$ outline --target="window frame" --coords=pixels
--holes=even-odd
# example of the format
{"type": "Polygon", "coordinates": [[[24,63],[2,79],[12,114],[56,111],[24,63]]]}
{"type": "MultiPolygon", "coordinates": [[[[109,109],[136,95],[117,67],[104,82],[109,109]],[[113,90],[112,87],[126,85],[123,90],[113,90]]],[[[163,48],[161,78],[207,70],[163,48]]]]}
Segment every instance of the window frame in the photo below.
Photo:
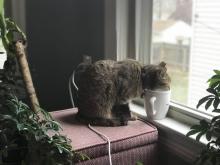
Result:
{"type": "MultiPolygon", "coordinates": [[[[138,47],[141,47],[145,49],[142,54],[138,56],[148,55],[149,62],[146,60],[144,60],[145,64],[146,62],[151,63],[152,59],[152,33],[153,9],[153,0],[136,0],[136,4],[142,4],[140,5],[136,5],[136,18],[139,16],[140,20],[136,22],[136,27],[140,27],[139,28],[139,30],[136,30],[137,39],[136,43],[142,44],[143,45],[138,47]],[[151,22],[150,25],[143,24],[139,24],[139,26],[137,23],[142,23],[145,21],[146,17],[143,16],[147,14],[148,23],[151,22]],[[149,38],[149,42],[141,42],[139,41],[143,41],[143,37],[147,37],[146,36],[149,38]],[[147,5],[148,7],[151,6],[151,10],[150,8],[147,12],[142,11],[147,9],[142,6],[146,6],[147,5]],[[145,47],[144,48],[144,44],[149,44],[145,47]],[[145,26],[141,29],[140,26],[141,26],[145,26]],[[143,29],[145,29],[146,30],[141,30],[143,29]],[[151,49],[150,50],[150,51],[147,50],[151,49]],[[149,51],[148,52],[148,53],[145,52],[149,51]],[[143,34],[146,33],[148,34],[143,34]]],[[[198,123],[198,121],[204,119],[208,121],[212,121],[211,120],[214,115],[206,113],[190,107],[176,103],[175,102],[171,100],[170,108],[169,109],[168,113],[169,117],[171,117],[176,120],[184,122],[184,123],[192,125],[198,123]]],[[[138,59],[137,51],[136,51],[136,58],[138,59]]]]}
{"type": "MultiPolygon", "coordinates": [[[[152,29],[153,7],[153,0],[135,0],[135,4],[132,0],[124,1],[124,3],[117,3],[117,0],[105,0],[105,20],[106,18],[105,25],[105,40],[106,41],[105,48],[105,59],[112,59],[121,60],[120,54],[117,54],[117,52],[122,52],[121,49],[128,51],[128,47],[129,43],[133,43],[133,51],[135,51],[135,58],[141,62],[150,64],[152,60],[152,29]],[[129,41],[124,43],[120,43],[116,40],[122,35],[129,35],[122,38],[127,38],[128,40],[135,39],[135,41],[129,41]],[[135,24],[135,26],[127,21],[124,24],[118,20],[123,19],[126,17],[129,18],[132,14],[136,16],[132,18],[131,22],[135,24]],[[127,29],[127,33],[121,33],[117,31],[120,27],[120,32],[123,28],[127,29]],[[124,5],[126,2],[127,9],[123,7],[121,9],[119,5],[124,5]],[[122,11],[122,17],[118,11],[122,11]],[[109,28],[108,24],[112,24],[111,28],[109,28]],[[125,14],[127,11],[127,17],[125,14]],[[131,25],[133,27],[127,27],[131,25]],[[136,37],[133,37],[134,33],[136,37]],[[132,7],[131,5],[136,5],[132,7]]],[[[197,124],[199,120],[204,119],[210,121],[214,115],[208,114],[199,110],[176,103],[171,100],[171,104],[168,113],[169,117],[173,118],[174,120],[181,121],[190,125],[197,124]]]]}

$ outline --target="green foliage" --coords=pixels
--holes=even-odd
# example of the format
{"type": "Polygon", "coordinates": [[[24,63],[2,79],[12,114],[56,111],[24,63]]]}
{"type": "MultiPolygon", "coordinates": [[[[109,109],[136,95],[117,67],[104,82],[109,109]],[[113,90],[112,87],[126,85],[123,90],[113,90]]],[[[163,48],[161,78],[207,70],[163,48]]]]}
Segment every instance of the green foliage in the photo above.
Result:
{"type": "Polygon", "coordinates": [[[135,163],[137,164],[135,165],[143,165],[143,163],[139,161],[135,163]]]}
{"type": "MultiPolygon", "coordinates": [[[[186,136],[190,136],[196,134],[196,140],[199,141],[204,134],[208,142],[205,149],[202,151],[200,155],[196,161],[197,164],[204,164],[219,165],[220,163],[220,115],[216,115],[218,116],[213,117],[211,121],[209,122],[205,120],[201,120],[199,124],[197,125],[192,126],[190,130],[187,134],[186,136]]],[[[219,108],[220,100],[220,71],[218,70],[214,70],[215,74],[208,80],[209,86],[208,90],[207,88],[208,95],[199,100],[198,105],[197,103],[197,108],[204,104],[205,106],[205,110],[207,110],[211,109],[212,112],[220,113],[220,106],[219,108]]]]}
{"type": "Polygon", "coordinates": [[[11,96],[6,102],[6,104],[4,107],[5,111],[0,111],[0,164],[7,162],[14,161],[29,165],[30,164],[34,164],[39,165],[43,164],[52,165],[71,165],[74,161],[87,160],[88,158],[87,156],[73,151],[70,142],[68,138],[60,134],[61,126],[55,121],[53,119],[50,114],[39,107],[37,113],[33,112],[29,107],[21,101],[18,100],[15,96],[11,96]]]}
{"type": "Polygon", "coordinates": [[[39,107],[37,113],[33,112],[26,104],[19,100],[16,96],[21,85],[21,78],[19,75],[19,69],[17,66],[15,47],[15,42],[19,40],[26,42],[26,36],[13,21],[4,17],[4,0],[0,0],[0,29],[2,42],[7,54],[7,59],[4,65],[4,69],[0,71],[0,164],[19,164],[26,165],[24,164],[41,165],[69,165],[73,164],[73,161],[86,160],[88,157],[79,153],[74,152],[68,138],[60,134],[59,132],[61,128],[59,124],[55,121],[53,119],[50,114],[39,107]]]}
{"type": "MultiPolygon", "coordinates": [[[[21,153],[25,151],[27,153],[20,158],[22,160],[27,164],[33,164],[33,162],[37,161],[36,165],[37,164],[46,164],[50,165],[59,164],[72,164],[73,155],[72,148],[70,144],[70,140],[63,136],[58,132],[61,128],[57,122],[53,120],[49,113],[40,108],[39,107],[38,113],[33,113],[27,105],[20,101],[15,97],[11,97],[11,99],[7,100],[7,107],[8,113],[0,114],[0,149],[0,162],[8,158],[10,159],[9,151],[16,151],[16,153],[21,153]]],[[[20,156],[21,154],[17,154],[20,156]]]]}
{"type": "Polygon", "coordinates": [[[17,25],[13,21],[8,18],[5,18],[4,13],[4,1],[0,0],[0,24],[1,36],[2,42],[7,54],[7,59],[4,64],[4,68],[0,71],[0,107],[3,107],[5,103],[4,103],[6,99],[7,101],[8,95],[8,93],[12,93],[16,95],[19,95],[23,90],[24,92],[24,87],[22,79],[20,75],[20,72],[17,65],[15,54],[15,47],[14,45],[16,40],[21,40],[26,43],[26,37],[25,35],[17,25]]]}

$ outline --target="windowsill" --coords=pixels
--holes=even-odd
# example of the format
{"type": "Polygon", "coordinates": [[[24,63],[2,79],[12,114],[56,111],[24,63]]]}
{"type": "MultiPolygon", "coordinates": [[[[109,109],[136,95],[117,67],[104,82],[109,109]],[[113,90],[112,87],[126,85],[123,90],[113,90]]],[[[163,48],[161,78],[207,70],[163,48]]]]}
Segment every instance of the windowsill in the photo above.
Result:
{"type": "Polygon", "coordinates": [[[131,111],[139,115],[139,117],[140,117],[146,120],[149,122],[154,124],[159,127],[163,129],[167,129],[167,128],[177,132],[183,135],[184,135],[189,131],[190,127],[191,126],[182,123],[170,117],[167,117],[161,120],[153,120],[155,121],[149,120],[147,118],[147,116],[144,108],[138,105],[136,105],[132,103],[133,104],[130,104],[131,111]]]}
{"type": "MultiPolygon", "coordinates": [[[[167,117],[161,120],[148,120],[147,117],[144,107],[131,102],[130,107],[131,111],[135,113],[141,118],[153,124],[158,128],[159,136],[159,143],[161,143],[166,149],[180,157],[189,162],[193,162],[195,160],[195,156],[199,153],[200,153],[205,144],[207,144],[207,141],[205,137],[202,137],[198,143],[195,139],[196,135],[188,137],[185,136],[188,131],[189,131],[191,126],[192,126],[192,122],[187,123],[185,122],[188,118],[192,118],[194,117],[182,117],[186,119],[182,120],[177,120],[180,118],[173,118],[179,114],[172,115],[177,112],[173,112],[172,107],[169,111],[167,117]]],[[[191,119],[189,120],[194,120],[195,123],[199,121],[198,119],[191,119]]]]}
{"type": "MultiPolygon", "coordinates": [[[[174,131],[179,134],[184,136],[185,138],[189,138],[195,140],[196,135],[188,137],[185,136],[189,131],[192,124],[186,124],[186,122],[181,122],[181,121],[174,118],[173,115],[170,114],[173,112],[169,112],[168,116],[165,118],[161,120],[151,120],[147,119],[147,116],[144,107],[137,105],[133,103],[130,104],[131,111],[135,113],[140,117],[145,120],[146,120],[151,123],[157,126],[158,128],[165,129],[172,131],[174,131]]],[[[203,137],[200,139],[200,143],[206,145],[207,143],[207,141],[205,137],[203,137]]],[[[195,123],[199,120],[195,119],[197,121],[194,121],[195,123]]],[[[170,109],[169,111],[171,111],[170,109]]],[[[191,120],[193,120],[192,118],[191,120]]]]}

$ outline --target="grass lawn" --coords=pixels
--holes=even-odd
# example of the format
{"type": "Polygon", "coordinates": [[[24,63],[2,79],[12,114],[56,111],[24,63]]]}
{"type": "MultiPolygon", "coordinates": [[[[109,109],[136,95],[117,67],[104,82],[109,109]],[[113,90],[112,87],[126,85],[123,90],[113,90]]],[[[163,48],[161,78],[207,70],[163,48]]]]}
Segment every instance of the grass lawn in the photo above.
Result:
{"type": "Polygon", "coordinates": [[[168,71],[169,76],[170,74],[171,80],[171,99],[176,102],[184,104],[187,104],[188,88],[188,72],[180,70],[176,68],[170,68],[168,71]]]}

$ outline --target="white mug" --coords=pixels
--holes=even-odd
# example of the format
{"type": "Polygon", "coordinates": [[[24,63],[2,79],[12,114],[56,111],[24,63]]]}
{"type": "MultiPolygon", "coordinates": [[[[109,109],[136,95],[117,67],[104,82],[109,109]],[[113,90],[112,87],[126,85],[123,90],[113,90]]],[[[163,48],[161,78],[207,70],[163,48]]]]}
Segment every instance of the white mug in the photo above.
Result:
{"type": "Polygon", "coordinates": [[[170,97],[171,91],[169,90],[151,90],[145,89],[145,93],[144,97],[145,101],[145,107],[147,115],[147,118],[153,120],[159,120],[165,118],[169,108],[170,101],[170,97]]]}

